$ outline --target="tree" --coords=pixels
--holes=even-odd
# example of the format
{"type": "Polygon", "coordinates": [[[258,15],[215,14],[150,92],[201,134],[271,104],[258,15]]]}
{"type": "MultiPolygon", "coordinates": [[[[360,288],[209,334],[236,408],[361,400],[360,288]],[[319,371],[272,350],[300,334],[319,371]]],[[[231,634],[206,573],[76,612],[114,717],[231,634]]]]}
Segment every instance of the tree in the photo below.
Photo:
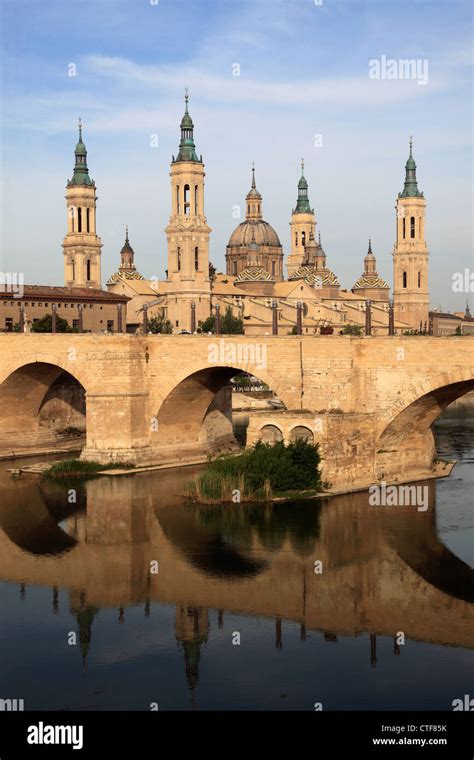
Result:
{"type": "Polygon", "coordinates": [[[200,328],[203,333],[214,333],[215,329],[215,316],[211,314],[208,318],[203,321],[199,323],[200,328]]]}
{"type": "Polygon", "coordinates": [[[165,318],[164,314],[160,314],[151,318],[148,322],[148,331],[154,334],[172,334],[173,330],[170,320],[166,319],[165,318]]]}
{"type": "Polygon", "coordinates": [[[228,306],[224,315],[221,321],[221,334],[244,334],[244,329],[243,320],[239,318],[234,317],[230,306],[228,306]]]}
{"type": "MultiPolygon", "coordinates": [[[[221,334],[244,334],[244,327],[243,320],[233,316],[232,310],[230,306],[228,306],[221,320],[221,334]]],[[[205,320],[199,323],[203,333],[215,333],[215,316],[213,313],[205,320]]]]}
{"type": "Polygon", "coordinates": [[[362,328],[360,325],[352,324],[349,324],[345,325],[340,334],[345,335],[362,336],[362,328]]]}
{"type": "MultiPolygon", "coordinates": [[[[52,314],[48,314],[31,324],[31,332],[42,333],[52,333],[52,314]]],[[[57,315],[56,318],[56,331],[62,333],[69,333],[74,331],[68,324],[67,320],[57,315]]]]}

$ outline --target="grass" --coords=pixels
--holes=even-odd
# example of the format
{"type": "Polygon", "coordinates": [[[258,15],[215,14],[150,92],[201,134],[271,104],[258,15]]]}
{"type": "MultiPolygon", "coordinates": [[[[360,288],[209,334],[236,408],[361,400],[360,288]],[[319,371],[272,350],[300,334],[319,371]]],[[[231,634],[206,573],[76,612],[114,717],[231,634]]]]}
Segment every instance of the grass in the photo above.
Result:
{"type": "Polygon", "coordinates": [[[126,468],[127,469],[133,469],[134,465],[119,463],[101,464],[97,462],[93,462],[76,459],[64,460],[53,465],[42,474],[44,478],[52,480],[67,480],[73,478],[78,478],[85,479],[94,477],[101,471],[126,468]]]}
{"type": "Polygon", "coordinates": [[[204,471],[196,475],[193,481],[187,485],[186,494],[201,503],[208,504],[235,503],[255,501],[267,501],[275,497],[282,496],[314,495],[324,490],[327,484],[322,482],[319,468],[320,460],[318,446],[301,440],[285,445],[282,441],[272,445],[259,442],[239,456],[233,457],[222,457],[208,464],[204,471]]]}

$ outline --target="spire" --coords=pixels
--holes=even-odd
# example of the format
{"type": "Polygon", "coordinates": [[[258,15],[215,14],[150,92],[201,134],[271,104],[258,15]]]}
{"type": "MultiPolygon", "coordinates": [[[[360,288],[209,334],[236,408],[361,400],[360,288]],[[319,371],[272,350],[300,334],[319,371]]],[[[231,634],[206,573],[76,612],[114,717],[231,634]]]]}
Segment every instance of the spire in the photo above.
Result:
{"type": "Polygon", "coordinates": [[[468,299],[466,302],[465,315],[464,313],[465,318],[472,318],[471,315],[468,299]]]}
{"type": "Polygon", "coordinates": [[[251,188],[246,197],[246,219],[258,221],[262,219],[262,197],[256,186],[255,171],[255,165],[253,162],[252,167],[252,177],[251,188]]]}
{"type": "Polygon", "coordinates": [[[371,239],[369,236],[369,241],[368,250],[367,254],[364,259],[364,275],[368,275],[370,274],[377,275],[376,268],[376,260],[374,255],[372,251],[371,243],[371,239]]]}
{"type": "Polygon", "coordinates": [[[180,127],[181,131],[181,138],[178,155],[175,160],[173,156],[173,163],[182,162],[193,162],[202,163],[202,156],[199,160],[195,149],[194,136],[194,125],[191,117],[189,113],[188,102],[189,104],[189,93],[186,87],[185,94],[185,112],[181,121],[180,127]]]}
{"type": "Polygon", "coordinates": [[[312,211],[309,200],[308,195],[308,184],[306,179],[304,175],[304,160],[302,157],[301,162],[301,176],[298,185],[298,197],[296,207],[293,213],[312,213],[312,211]]]}
{"type": "Polygon", "coordinates": [[[83,185],[91,186],[94,184],[89,175],[87,164],[87,151],[82,139],[82,122],[79,116],[78,123],[79,138],[75,150],[75,163],[73,176],[68,184],[83,185]]]}
{"type": "Polygon", "coordinates": [[[399,195],[400,198],[409,197],[423,197],[423,193],[418,190],[416,174],[416,164],[412,154],[413,142],[413,138],[410,137],[409,145],[410,149],[409,156],[405,167],[406,173],[404,187],[403,191],[399,195]]]}
{"type": "Polygon", "coordinates": [[[134,251],[130,244],[129,240],[128,225],[126,227],[125,242],[122,248],[120,253],[121,259],[121,263],[119,269],[120,272],[126,271],[131,272],[137,271],[134,262],[134,251]]]}

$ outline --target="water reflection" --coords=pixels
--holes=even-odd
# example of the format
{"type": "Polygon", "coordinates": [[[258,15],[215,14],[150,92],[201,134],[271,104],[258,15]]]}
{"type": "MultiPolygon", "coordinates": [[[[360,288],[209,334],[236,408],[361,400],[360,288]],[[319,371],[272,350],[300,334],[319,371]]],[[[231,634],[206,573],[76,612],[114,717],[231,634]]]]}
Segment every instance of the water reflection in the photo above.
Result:
{"type": "MultiPolygon", "coordinates": [[[[198,647],[207,636],[206,612],[207,608],[275,618],[277,646],[281,646],[280,620],[298,621],[303,639],[309,629],[326,631],[329,641],[339,633],[354,635],[362,631],[392,635],[401,629],[411,638],[467,647],[474,646],[469,603],[473,601],[473,570],[444,546],[437,536],[435,518],[435,484],[429,481],[429,510],[420,513],[413,508],[368,507],[366,493],[318,501],[242,506],[202,507],[188,504],[179,494],[183,484],[180,472],[118,478],[100,478],[76,487],[76,504],[69,504],[70,490],[25,477],[12,482],[2,478],[0,516],[0,579],[57,589],[68,589],[71,609],[78,623],[85,658],[89,649],[94,618],[100,608],[116,608],[118,622],[123,622],[127,606],[143,604],[147,615],[152,600],[176,605],[176,635],[179,641],[195,641],[198,647]],[[152,562],[158,563],[158,574],[151,572],[152,562]],[[322,573],[315,572],[315,562],[321,562],[322,573]]],[[[375,642],[371,643],[375,663],[375,642]]]]}

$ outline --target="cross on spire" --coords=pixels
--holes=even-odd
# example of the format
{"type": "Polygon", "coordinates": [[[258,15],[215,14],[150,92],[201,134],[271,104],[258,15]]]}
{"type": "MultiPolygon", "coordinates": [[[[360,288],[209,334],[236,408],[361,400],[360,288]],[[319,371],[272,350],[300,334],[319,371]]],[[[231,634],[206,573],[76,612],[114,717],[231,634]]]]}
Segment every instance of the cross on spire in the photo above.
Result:
{"type": "Polygon", "coordinates": [[[189,92],[189,91],[187,87],[185,89],[185,110],[187,114],[188,112],[189,92]]]}
{"type": "Polygon", "coordinates": [[[78,119],[79,138],[81,141],[82,139],[82,121],[80,116],[78,119]]]}

